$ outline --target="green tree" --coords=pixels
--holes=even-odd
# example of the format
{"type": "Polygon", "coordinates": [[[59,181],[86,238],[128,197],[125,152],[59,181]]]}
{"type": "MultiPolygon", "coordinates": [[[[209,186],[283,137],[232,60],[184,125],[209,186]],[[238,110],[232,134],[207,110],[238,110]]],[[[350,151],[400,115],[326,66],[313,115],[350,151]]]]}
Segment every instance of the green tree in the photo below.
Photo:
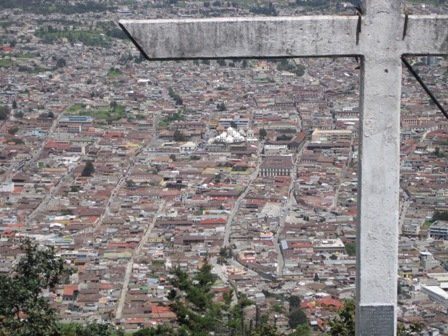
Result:
{"type": "Polygon", "coordinates": [[[174,141],[179,142],[185,141],[185,136],[181,131],[177,130],[175,130],[173,136],[174,141]]]}
{"type": "Polygon", "coordinates": [[[168,92],[169,96],[173,99],[176,105],[183,105],[183,99],[176,93],[172,87],[169,87],[168,92]]]}
{"type": "Polygon", "coordinates": [[[93,174],[95,170],[92,161],[87,161],[85,165],[81,174],[81,176],[85,177],[89,177],[93,174]]]}
{"type": "Polygon", "coordinates": [[[431,221],[434,221],[432,222],[439,220],[448,221],[448,211],[440,211],[436,210],[433,215],[431,221]]]}
{"type": "Polygon", "coordinates": [[[125,333],[120,329],[117,330],[114,325],[107,323],[103,323],[91,322],[85,325],[77,323],[69,323],[60,325],[60,335],[63,336],[125,336],[125,333]]]}
{"type": "Polygon", "coordinates": [[[301,324],[297,326],[294,332],[289,335],[290,336],[308,336],[311,334],[311,330],[308,324],[301,324]]]}
{"type": "Polygon", "coordinates": [[[18,132],[19,128],[16,126],[14,126],[10,128],[9,127],[8,132],[9,134],[14,135],[18,132]]]}
{"type": "Polygon", "coordinates": [[[300,77],[304,75],[305,73],[305,68],[304,66],[300,64],[296,64],[295,68],[293,72],[298,76],[300,77]]]}
{"type": "Polygon", "coordinates": [[[261,140],[265,139],[267,135],[267,131],[263,128],[259,129],[259,139],[261,140]]]}
{"type": "Polygon", "coordinates": [[[351,300],[346,300],[341,310],[339,311],[337,316],[329,322],[330,330],[330,336],[351,336],[355,335],[355,303],[351,300]]]}
{"type": "Polygon", "coordinates": [[[115,329],[115,327],[110,324],[102,323],[89,323],[91,324],[83,325],[78,325],[76,329],[76,336],[119,336],[123,335],[124,336],[124,333],[115,329]]]}
{"type": "Polygon", "coordinates": [[[160,326],[160,325],[155,328],[143,328],[132,334],[132,336],[170,336],[174,335],[173,330],[166,326],[160,326]]]}
{"type": "Polygon", "coordinates": [[[221,103],[217,103],[216,107],[218,111],[221,111],[222,112],[227,110],[226,106],[224,102],[219,102],[221,103]]]}
{"type": "Polygon", "coordinates": [[[8,141],[12,142],[17,145],[20,145],[25,143],[22,139],[15,137],[17,138],[12,138],[8,140],[8,141]]]}
{"type": "Polygon", "coordinates": [[[208,335],[217,329],[222,318],[222,308],[219,303],[214,303],[211,291],[212,286],[215,282],[215,278],[211,273],[211,266],[206,262],[192,279],[184,272],[180,268],[176,268],[173,273],[174,276],[170,283],[178,290],[178,294],[171,306],[171,307],[176,314],[179,325],[179,335],[193,335],[197,336],[208,335]]]}
{"type": "Polygon", "coordinates": [[[301,301],[300,297],[296,295],[291,295],[288,300],[290,308],[289,307],[290,311],[291,311],[300,307],[301,301]]]}
{"type": "Polygon", "coordinates": [[[227,259],[228,257],[229,259],[232,255],[232,252],[230,248],[228,247],[221,247],[220,251],[219,252],[219,256],[220,256],[227,259]]]}
{"type": "Polygon", "coordinates": [[[280,314],[284,312],[284,308],[283,305],[282,305],[278,303],[276,303],[275,305],[274,303],[273,310],[274,312],[280,314]]]}
{"type": "Polygon", "coordinates": [[[356,254],[356,244],[354,243],[347,242],[345,245],[345,249],[347,254],[350,256],[355,256],[356,254]]]}
{"type": "Polygon", "coordinates": [[[0,120],[5,120],[7,119],[10,112],[9,108],[7,107],[9,106],[1,105],[0,106],[0,120]]]}
{"type": "Polygon", "coordinates": [[[92,322],[85,325],[83,325],[76,323],[72,323],[64,324],[60,325],[60,335],[63,336],[125,336],[124,332],[121,330],[117,330],[113,325],[106,323],[100,323],[92,322]]]}
{"type": "Polygon", "coordinates": [[[415,336],[420,335],[424,328],[423,324],[419,322],[415,322],[408,326],[408,327],[401,323],[398,324],[397,329],[397,336],[415,336]]]}
{"type": "Polygon", "coordinates": [[[302,324],[307,324],[308,322],[306,315],[300,308],[296,308],[289,313],[288,318],[288,324],[290,327],[290,328],[294,329],[298,326],[302,324]]]}
{"type": "Polygon", "coordinates": [[[56,67],[57,68],[61,68],[66,66],[66,60],[64,58],[60,58],[57,60],[56,67]]]}
{"type": "Polygon", "coordinates": [[[136,183],[132,180],[127,180],[126,183],[126,187],[130,189],[136,188],[137,187],[136,183]]]}
{"type": "MultiPolygon", "coordinates": [[[[211,273],[212,266],[206,262],[197,273],[191,277],[179,268],[174,269],[170,282],[177,293],[169,295],[172,302],[171,307],[176,314],[178,325],[177,331],[170,333],[167,330],[167,335],[178,336],[209,336],[212,332],[216,335],[275,336],[280,336],[275,326],[270,325],[265,316],[258,318],[254,328],[251,327],[244,315],[245,309],[253,304],[244,294],[238,293],[228,292],[223,295],[223,304],[215,301],[212,292],[212,288],[216,280],[216,276],[211,273]],[[232,305],[232,300],[236,294],[237,303],[232,305]]],[[[154,335],[149,332],[148,330],[148,335],[154,335]]]]}
{"type": "Polygon", "coordinates": [[[60,332],[56,312],[50,305],[47,299],[41,295],[43,290],[47,290],[52,291],[70,272],[62,258],[57,257],[53,248],[42,248],[29,240],[22,241],[21,248],[24,254],[8,275],[0,275],[0,335],[8,336],[12,335],[19,336],[59,336],[60,332]]]}
{"type": "Polygon", "coordinates": [[[439,147],[435,147],[434,155],[439,158],[444,157],[444,153],[441,151],[439,147]]]}

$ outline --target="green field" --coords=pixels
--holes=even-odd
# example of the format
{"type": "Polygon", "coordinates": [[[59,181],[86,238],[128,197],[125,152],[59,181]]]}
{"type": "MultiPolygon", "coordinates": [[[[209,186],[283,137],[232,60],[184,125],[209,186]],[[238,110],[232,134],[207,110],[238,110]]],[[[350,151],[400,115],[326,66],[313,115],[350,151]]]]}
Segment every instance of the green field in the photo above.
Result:
{"type": "Polygon", "coordinates": [[[121,75],[122,75],[122,73],[119,69],[111,68],[110,68],[107,73],[107,77],[109,78],[113,78],[118,77],[121,75]]]}
{"type": "Polygon", "coordinates": [[[90,116],[96,119],[103,120],[115,121],[126,117],[125,106],[118,104],[112,104],[109,106],[102,106],[87,108],[84,104],[76,103],[71,106],[66,112],[71,115],[77,115],[90,116]]]}
{"type": "Polygon", "coordinates": [[[4,58],[0,59],[0,68],[7,68],[13,65],[13,61],[11,59],[7,59],[4,58]]]}
{"type": "Polygon", "coordinates": [[[39,56],[36,55],[31,53],[21,52],[15,55],[15,57],[19,59],[31,59],[39,56]]]}
{"type": "Polygon", "coordinates": [[[34,34],[41,39],[45,43],[54,43],[63,39],[67,40],[71,43],[82,43],[88,46],[108,47],[110,44],[109,38],[105,37],[101,32],[94,31],[76,30],[52,30],[46,31],[41,29],[34,34]]]}

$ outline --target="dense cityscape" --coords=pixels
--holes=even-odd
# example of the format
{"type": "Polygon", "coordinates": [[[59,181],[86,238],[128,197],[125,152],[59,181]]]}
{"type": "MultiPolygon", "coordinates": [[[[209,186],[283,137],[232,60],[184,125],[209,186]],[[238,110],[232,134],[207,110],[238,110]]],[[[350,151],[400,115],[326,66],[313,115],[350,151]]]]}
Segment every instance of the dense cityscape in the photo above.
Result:
{"type": "MultiPolygon", "coordinates": [[[[236,303],[242,295],[251,302],[244,309],[245,320],[255,323],[263,316],[282,333],[289,334],[302,325],[302,335],[324,335],[340,309],[355,297],[360,63],[356,58],[235,59],[147,62],[117,25],[119,19],[269,15],[303,15],[311,13],[354,14],[353,4],[335,0],[219,1],[187,0],[23,1],[19,4],[5,0],[0,5],[0,274],[8,275],[23,253],[21,243],[25,237],[42,246],[54,247],[57,255],[65,260],[73,272],[52,290],[43,292],[64,323],[105,322],[129,332],[163,325],[175,328],[180,319],[172,304],[173,278],[179,269],[192,277],[209,265],[215,280],[210,288],[214,301],[236,303]]],[[[403,68],[401,127],[400,234],[399,250],[398,319],[402,326],[420,326],[417,335],[448,335],[448,122],[412,76],[403,68]]],[[[442,104],[448,107],[448,57],[424,56],[409,59],[442,104]]],[[[435,0],[406,2],[407,9],[416,13],[448,13],[448,2],[435,0]]]]}

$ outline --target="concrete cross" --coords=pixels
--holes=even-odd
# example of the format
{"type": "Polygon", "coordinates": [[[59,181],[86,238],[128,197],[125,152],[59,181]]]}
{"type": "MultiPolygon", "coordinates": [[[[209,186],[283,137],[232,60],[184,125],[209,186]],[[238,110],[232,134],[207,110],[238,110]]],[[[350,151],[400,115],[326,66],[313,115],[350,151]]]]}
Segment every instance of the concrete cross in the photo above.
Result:
{"type": "Polygon", "coordinates": [[[121,20],[120,25],[139,50],[150,60],[158,60],[218,58],[318,57],[359,56],[361,60],[361,83],[360,104],[361,108],[360,135],[360,166],[359,173],[357,249],[357,296],[356,334],[366,336],[390,336],[396,334],[396,323],[398,246],[400,130],[401,56],[406,55],[448,55],[448,16],[427,15],[423,16],[403,15],[399,0],[364,0],[361,7],[362,15],[356,16],[251,17],[166,20],[121,20]]]}

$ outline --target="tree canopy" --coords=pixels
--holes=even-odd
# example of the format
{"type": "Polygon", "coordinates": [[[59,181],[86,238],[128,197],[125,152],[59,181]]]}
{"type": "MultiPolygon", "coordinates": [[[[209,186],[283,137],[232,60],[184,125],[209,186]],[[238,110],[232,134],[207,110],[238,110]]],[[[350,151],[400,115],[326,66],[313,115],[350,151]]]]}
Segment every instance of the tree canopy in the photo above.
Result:
{"type": "Polygon", "coordinates": [[[0,120],[5,120],[7,119],[10,112],[9,108],[7,107],[9,106],[4,105],[0,105],[0,120]]]}
{"type": "MultiPolygon", "coordinates": [[[[84,325],[76,323],[61,324],[56,311],[51,307],[48,298],[42,293],[51,292],[58,285],[66,282],[71,272],[64,260],[56,255],[53,247],[41,247],[27,239],[20,243],[23,255],[8,275],[0,275],[0,336],[124,336],[123,331],[116,329],[112,324],[91,322],[84,325]]],[[[267,315],[261,314],[257,306],[243,294],[229,289],[223,293],[222,300],[217,300],[213,288],[217,278],[211,271],[212,267],[207,261],[191,276],[177,266],[170,275],[170,283],[173,287],[168,296],[170,307],[177,317],[176,326],[162,325],[152,328],[144,328],[131,335],[138,336],[205,336],[213,335],[248,336],[285,336],[277,330],[275,323],[271,323],[267,315]],[[248,312],[251,307],[256,309],[255,319],[250,319],[248,312]]],[[[296,328],[291,335],[298,336],[308,336],[310,332],[305,313],[298,308],[301,300],[297,297],[291,297],[290,302],[294,308],[289,315],[293,322],[291,327],[296,328]]]]}
{"type": "Polygon", "coordinates": [[[81,176],[86,177],[90,177],[94,172],[95,171],[93,163],[91,161],[87,161],[85,165],[81,174],[81,176]]]}
{"type": "Polygon", "coordinates": [[[168,297],[171,302],[170,306],[177,316],[178,328],[174,330],[167,327],[147,328],[141,330],[134,335],[141,336],[151,336],[155,335],[168,336],[193,336],[224,335],[237,336],[241,335],[250,336],[282,336],[275,326],[269,323],[267,316],[257,316],[255,321],[250,321],[245,315],[246,308],[254,304],[244,294],[236,293],[232,290],[228,290],[223,296],[222,303],[216,300],[212,291],[216,278],[211,272],[212,266],[206,261],[196,274],[190,276],[178,267],[174,269],[170,282],[173,288],[168,297]],[[236,303],[231,304],[235,296],[236,303]]]}
{"type": "Polygon", "coordinates": [[[345,300],[343,308],[339,312],[337,316],[332,320],[331,320],[329,324],[330,328],[330,336],[350,336],[355,335],[355,303],[351,300],[345,300]]]}
{"type": "Polygon", "coordinates": [[[60,335],[56,312],[50,306],[47,298],[42,295],[43,290],[52,291],[57,284],[61,283],[63,278],[68,275],[70,271],[63,260],[56,256],[53,248],[40,248],[29,240],[25,240],[21,247],[24,254],[8,275],[0,275],[0,335],[5,336],[56,336],[60,335]]]}

